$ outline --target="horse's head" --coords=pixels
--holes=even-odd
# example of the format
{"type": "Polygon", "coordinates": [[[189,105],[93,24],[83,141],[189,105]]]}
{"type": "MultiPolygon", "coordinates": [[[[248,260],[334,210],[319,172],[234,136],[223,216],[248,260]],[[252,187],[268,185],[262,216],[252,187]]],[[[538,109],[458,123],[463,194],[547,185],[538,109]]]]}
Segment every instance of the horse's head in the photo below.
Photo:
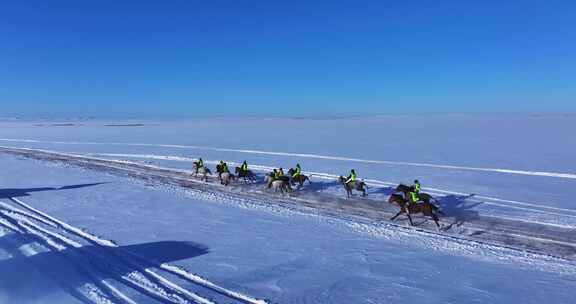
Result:
{"type": "Polygon", "coordinates": [[[338,179],[339,182],[341,183],[345,183],[346,180],[341,174],[338,179]]]}
{"type": "Polygon", "coordinates": [[[293,176],[295,172],[296,171],[292,168],[291,167],[288,171],[288,175],[293,176]]]}
{"type": "Polygon", "coordinates": [[[402,184],[400,184],[395,188],[395,192],[401,192],[405,193],[410,192],[410,187],[406,185],[402,184]]]}
{"type": "Polygon", "coordinates": [[[405,201],[402,195],[398,194],[391,194],[389,197],[388,202],[391,204],[396,204],[400,206],[404,205],[405,203],[405,201]]]}

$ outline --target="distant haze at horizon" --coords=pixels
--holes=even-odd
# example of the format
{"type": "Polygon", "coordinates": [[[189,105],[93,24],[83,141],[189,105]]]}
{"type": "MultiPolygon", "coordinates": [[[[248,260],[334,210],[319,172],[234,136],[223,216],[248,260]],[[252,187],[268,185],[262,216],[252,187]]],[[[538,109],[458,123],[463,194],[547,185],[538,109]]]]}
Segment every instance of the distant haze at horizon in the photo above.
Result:
{"type": "Polygon", "coordinates": [[[220,1],[200,2],[177,0],[169,3],[149,0],[119,2],[108,0],[91,3],[58,0],[56,5],[33,1],[4,3],[0,15],[0,106],[0,117],[49,118],[95,117],[105,118],[282,117],[330,117],[437,113],[575,113],[576,106],[576,1],[484,1],[480,3],[465,3],[461,1],[439,1],[435,3],[375,1],[294,1],[286,2],[220,1]]]}

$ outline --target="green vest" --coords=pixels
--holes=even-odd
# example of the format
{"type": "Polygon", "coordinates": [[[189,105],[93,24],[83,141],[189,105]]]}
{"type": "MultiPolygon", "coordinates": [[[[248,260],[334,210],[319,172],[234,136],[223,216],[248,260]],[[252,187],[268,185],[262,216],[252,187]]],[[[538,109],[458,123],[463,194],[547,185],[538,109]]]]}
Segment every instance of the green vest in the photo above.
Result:
{"type": "Polygon", "coordinates": [[[301,174],[301,168],[300,166],[296,166],[296,168],[295,172],[293,176],[294,177],[301,174]]]}
{"type": "Polygon", "coordinates": [[[418,202],[420,200],[418,194],[415,192],[410,192],[411,200],[414,203],[418,202]]]}
{"type": "Polygon", "coordinates": [[[415,183],[414,188],[415,188],[415,192],[418,193],[420,192],[421,187],[420,183],[415,183]]]}

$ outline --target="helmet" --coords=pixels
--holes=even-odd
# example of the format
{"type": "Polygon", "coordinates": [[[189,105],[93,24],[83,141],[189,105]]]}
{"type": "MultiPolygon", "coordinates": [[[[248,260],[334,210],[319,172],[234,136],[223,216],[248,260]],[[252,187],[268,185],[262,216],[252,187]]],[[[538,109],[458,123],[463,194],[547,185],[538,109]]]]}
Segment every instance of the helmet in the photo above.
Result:
{"type": "Polygon", "coordinates": [[[353,169],[350,171],[353,173],[355,173],[355,170],[353,169]]]}
{"type": "Polygon", "coordinates": [[[416,179],[415,178],[414,183],[418,183],[420,182],[416,179]]]}

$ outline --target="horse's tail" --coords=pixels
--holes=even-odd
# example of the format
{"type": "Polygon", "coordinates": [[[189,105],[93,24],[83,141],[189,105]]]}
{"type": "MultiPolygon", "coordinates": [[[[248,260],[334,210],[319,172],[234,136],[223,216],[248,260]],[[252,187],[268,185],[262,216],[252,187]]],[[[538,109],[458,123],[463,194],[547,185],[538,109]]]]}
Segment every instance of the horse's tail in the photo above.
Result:
{"type": "Polygon", "coordinates": [[[437,206],[431,203],[430,204],[430,205],[433,211],[437,213],[437,214],[444,215],[446,214],[437,206]]]}

